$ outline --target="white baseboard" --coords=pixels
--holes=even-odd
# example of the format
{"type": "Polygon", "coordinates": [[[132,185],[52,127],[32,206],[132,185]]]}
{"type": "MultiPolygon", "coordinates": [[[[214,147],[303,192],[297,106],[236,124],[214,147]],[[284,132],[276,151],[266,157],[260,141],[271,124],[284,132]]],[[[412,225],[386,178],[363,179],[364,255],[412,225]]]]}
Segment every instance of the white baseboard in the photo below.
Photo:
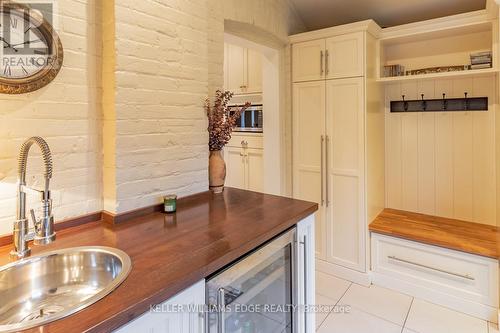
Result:
{"type": "Polygon", "coordinates": [[[371,285],[371,275],[365,272],[361,272],[346,268],[345,267],[330,263],[320,259],[316,259],[316,270],[321,272],[341,278],[364,286],[368,286],[371,285]]]}
{"type": "Polygon", "coordinates": [[[470,301],[439,292],[409,283],[397,278],[375,272],[371,272],[371,276],[373,284],[386,288],[398,291],[427,301],[479,318],[491,322],[497,323],[499,319],[499,314],[498,309],[490,306],[470,301]]]}

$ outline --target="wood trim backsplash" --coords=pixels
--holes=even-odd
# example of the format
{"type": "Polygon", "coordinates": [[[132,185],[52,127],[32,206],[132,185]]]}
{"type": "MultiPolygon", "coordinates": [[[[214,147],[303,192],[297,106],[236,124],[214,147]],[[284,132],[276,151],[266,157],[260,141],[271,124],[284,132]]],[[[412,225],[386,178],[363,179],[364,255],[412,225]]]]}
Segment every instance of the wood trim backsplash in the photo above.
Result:
{"type": "MultiPolygon", "coordinates": [[[[118,224],[129,220],[156,212],[162,211],[163,207],[163,204],[159,204],[117,214],[105,211],[96,212],[68,219],[55,223],[55,227],[56,231],[59,231],[88,223],[101,221],[108,224],[118,224]]],[[[0,247],[12,244],[12,234],[8,234],[6,235],[0,235],[0,247]]]]}
{"type": "Polygon", "coordinates": [[[102,218],[103,222],[110,224],[116,224],[120,223],[139,217],[163,210],[163,204],[158,204],[130,211],[117,214],[106,211],[102,211],[102,218]]]}
{"type": "MultiPolygon", "coordinates": [[[[81,225],[92,222],[96,222],[102,220],[103,212],[99,211],[100,212],[96,212],[76,217],[67,219],[60,222],[55,223],[55,228],[56,232],[73,227],[81,225]]],[[[12,244],[13,239],[11,234],[6,235],[0,236],[0,247],[12,244]]]]}
{"type": "MultiPolygon", "coordinates": [[[[105,223],[113,225],[125,222],[129,220],[133,219],[153,213],[163,211],[163,203],[154,205],[116,214],[106,211],[105,210],[88,214],[77,217],[64,220],[55,224],[56,231],[58,231],[77,226],[88,223],[101,221],[105,223]]],[[[12,234],[0,236],[0,247],[12,244],[12,234]]],[[[178,199],[178,201],[188,201],[193,197],[209,191],[197,193],[178,199]]]]}

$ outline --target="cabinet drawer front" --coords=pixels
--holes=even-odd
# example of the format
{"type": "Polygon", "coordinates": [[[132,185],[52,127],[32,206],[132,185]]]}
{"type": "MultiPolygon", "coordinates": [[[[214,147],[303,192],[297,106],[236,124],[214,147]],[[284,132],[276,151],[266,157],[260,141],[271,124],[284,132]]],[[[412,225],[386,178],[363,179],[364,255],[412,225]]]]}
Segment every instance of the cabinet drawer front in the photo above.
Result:
{"type": "Polygon", "coordinates": [[[230,147],[251,148],[258,149],[262,149],[264,148],[263,137],[261,136],[250,136],[234,134],[233,135],[231,139],[226,146],[230,147]],[[246,147],[244,147],[246,142],[247,143],[246,147]]]}
{"type": "Polygon", "coordinates": [[[498,306],[498,261],[496,260],[437,247],[372,233],[372,271],[390,276],[412,284],[452,296],[492,306],[498,306]]]}

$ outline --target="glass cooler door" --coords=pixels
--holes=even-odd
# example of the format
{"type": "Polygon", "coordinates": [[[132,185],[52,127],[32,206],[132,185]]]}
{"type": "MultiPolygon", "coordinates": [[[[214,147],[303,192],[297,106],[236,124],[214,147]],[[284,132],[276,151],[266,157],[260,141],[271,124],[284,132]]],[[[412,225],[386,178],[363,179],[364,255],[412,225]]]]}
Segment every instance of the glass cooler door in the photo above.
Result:
{"type": "Polygon", "coordinates": [[[207,327],[209,333],[272,333],[293,332],[294,327],[293,322],[294,317],[292,304],[295,297],[293,284],[293,243],[296,230],[292,230],[274,240],[228,268],[207,282],[207,302],[211,309],[207,317],[207,327]]]}

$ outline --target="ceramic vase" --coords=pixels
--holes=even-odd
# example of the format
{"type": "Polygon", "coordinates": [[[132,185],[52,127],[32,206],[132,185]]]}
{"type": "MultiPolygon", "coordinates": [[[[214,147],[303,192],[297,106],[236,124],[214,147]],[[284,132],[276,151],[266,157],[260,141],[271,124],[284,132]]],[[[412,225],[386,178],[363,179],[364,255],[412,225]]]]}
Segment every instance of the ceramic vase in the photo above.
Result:
{"type": "Polygon", "coordinates": [[[224,185],[226,176],[226,166],[225,162],[223,158],[222,150],[215,151],[210,151],[209,160],[209,186],[210,190],[214,193],[222,193],[224,189],[224,185]]]}

